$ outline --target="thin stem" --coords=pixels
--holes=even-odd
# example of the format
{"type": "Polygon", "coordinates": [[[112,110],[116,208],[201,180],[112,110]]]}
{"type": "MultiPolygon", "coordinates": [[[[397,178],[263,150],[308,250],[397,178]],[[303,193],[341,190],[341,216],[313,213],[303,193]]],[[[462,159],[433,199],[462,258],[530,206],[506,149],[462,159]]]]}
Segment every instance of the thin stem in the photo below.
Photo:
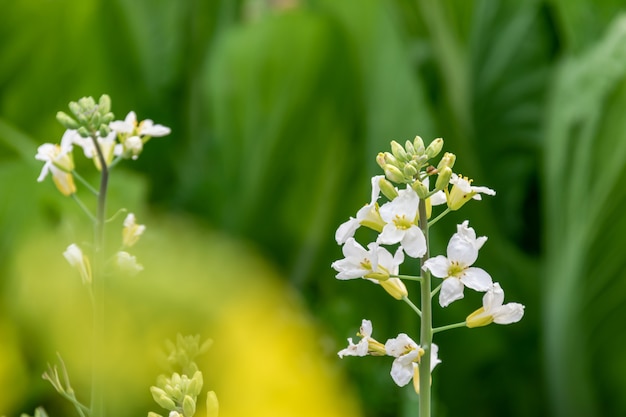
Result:
{"type": "Polygon", "coordinates": [[[445,210],[441,213],[434,219],[429,222],[428,227],[431,227],[451,211],[450,208],[446,208],[446,210],[445,210]]]}
{"type": "Polygon", "coordinates": [[[435,333],[461,327],[465,327],[466,326],[466,322],[465,321],[457,323],[448,325],[435,328],[432,330],[433,334],[435,333]]]}
{"type": "Polygon", "coordinates": [[[431,293],[431,298],[435,296],[440,290],[442,286],[443,283],[439,284],[431,293]]]}
{"type": "Polygon", "coordinates": [[[426,203],[424,199],[420,199],[419,204],[419,226],[424,235],[426,243],[426,252],[420,261],[420,270],[422,271],[421,292],[421,309],[420,346],[426,353],[420,358],[419,375],[419,417],[430,417],[431,383],[430,366],[432,337],[432,310],[431,287],[431,273],[423,268],[424,264],[429,258],[429,236],[428,232],[429,228],[427,217],[426,203]]]}
{"type": "Polygon", "coordinates": [[[422,317],[422,313],[418,307],[407,297],[406,296],[401,299],[410,306],[416,313],[419,317],[422,317]]]}
{"type": "Polygon", "coordinates": [[[398,278],[404,280],[416,281],[421,282],[422,280],[421,276],[402,275],[391,275],[391,277],[396,278],[398,278]]]}
{"type": "Polygon", "coordinates": [[[91,136],[96,150],[101,169],[100,188],[98,194],[96,217],[94,224],[94,275],[93,279],[94,285],[94,304],[93,349],[92,390],[90,413],[91,417],[104,417],[104,410],[102,365],[105,339],[104,331],[105,321],[105,287],[103,269],[104,264],[105,240],[104,230],[106,210],[106,201],[109,175],[109,171],[101,148],[97,140],[96,131],[91,136]]]}
{"type": "Polygon", "coordinates": [[[73,199],[82,210],[89,218],[92,222],[96,222],[96,219],[89,209],[88,209],[79,197],[75,193],[71,195],[73,199]]]}
{"type": "Polygon", "coordinates": [[[90,183],[74,170],[71,171],[72,175],[80,181],[90,192],[96,196],[98,196],[98,192],[90,183]]]}

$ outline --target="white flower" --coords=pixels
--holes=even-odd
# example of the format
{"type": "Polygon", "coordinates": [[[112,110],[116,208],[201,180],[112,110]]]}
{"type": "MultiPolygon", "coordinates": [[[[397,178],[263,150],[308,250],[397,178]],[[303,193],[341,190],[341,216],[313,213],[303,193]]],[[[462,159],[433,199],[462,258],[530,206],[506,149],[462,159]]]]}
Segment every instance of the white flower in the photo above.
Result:
{"type": "Polygon", "coordinates": [[[46,143],[39,146],[35,158],[45,162],[37,181],[42,182],[50,172],[56,186],[63,195],[68,196],[76,192],[76,188],[71,173],[74,168],[72,149],[73,138],[76,132],[72,130],[67,130],[62,137],[60,144],[56,144],[46,143]]]}
{"type": "Polygon", "coordinates": [[[377,231],[381,231],[384,224],[378,211],[377,201],[380,195],[380,180],[385,178],[384,175],[373,176],[371,180],[372,190],[371,199],[370,203],[361,208],[357,213],[356,218],[351,217],[349,220],[340,225],[336,232],[335,237],[338,244],[342,244],[346,242],[348,238],[353,237],[357,229],[362,225],[369,227],[377,231]]]}
{"type": "Polygon", "coordinates": [[[418,215],[418,210],[419,198],[416,193],[412,188],[408,187],[404,190],[401,190],[396,198],[380,207],[380,215],[383,221],[386,223],[377,241],[383,244],[392,244],[399,243],[408,256],[415,258],[422,257],[426,252],[426,241],[423,232],[415,223],[418,215]]]}
{"type": "Polygon", "coordinates": [[[140,225],[136,224],[135,220],[135,216],[133,213],[129,213],[125,219],[123,223],[123,229],[122,233],[123,239],[123,247],[130,247],[134,245],[139,239],[145,230],[145,225],[140,225]]]}
{"type": "Polygon", "coordinates": [[[116,253],[115,260],[116,264],[123,273],[133,276],[135,275],[144,269],[142,265],[137,262],[136,257],[131,255],[127,252],[123,251],[119,251],[116,253]]]}
{"type": "Polygon", "coordinates": [[[453,173],[450,180],[452,187],[449,192],[446,188],[446,192],[448,207],[452,210],[457,210],[465,204],[470,199],[481,200],[481,194],[496,195],[495,191],[487,187],[479,186],[472,186],[471,184],[472,180],[453,173]]]}
{"type": "Polygon", "coordinates": [[[447,257],[441,255],[428,259],[424,264],[423,269],[429,271],[436,277],[444,279],[439,296],[439,302],[442,307],[448,306],[451,302],[463,298],[464,285],[477,291],[485,292],[491,288],[492,282],[490,275],[481,268],[471,267],[478,257],[478,251],[487,238],[475,238],[474,230],[468,227],[465,221],[458,229],[459,231],[452,236],[447,247],[447,257]]]}
{"type": "MultiPolygon", "coordinates": [[[[100,148],[107,166],[112,162],[114,156],[118,156],[122,154],[123,150],[123,146],[116,141],[116,134],[112,131],[105,137],[97,136],[96,139],[100,148]]],[[[86,158],[93,160],[95,166],[99,169],[101,169],[100,160],[97,154],[97,151],[93,139],[90,137],[84,138],[77,134],[74,138],[74,144],[82,148],[86,158]]]]}
{"type": "Polygon", "coordinates": [[[348,347],[338,352],[338,356],[342,358],[345,356],[365,356],[369,353],[375,355],[384,355],[385,353],[384,347],[382,344],[371,337],[372,333],[372,324],[370,320],[363,319],[358,335],[362,339],[356,344],[354,344],[352,338],[347,339],[349,344],[348,347]]]}
{"type": "MultiPolygon", "coordinates": [[[[424,353],[424,349],[422,348],[409,337],[405,333],[400,333],[397,338],[389,339],[385,344],[385,350],[387,354],[396,358],[393,363],[390,374],[392,378],[397,385],[402,387],[409,383],[413,379],[417,379],[413,382],[418,384],[419,376],[418,378],[419,369],[418,365],[421,357],[424,353]]],[[[432,372],[436,365],[442,362],[438,358],[438,346],[431,343],[430,370],[432,372]]],[[[416,385],[417,392],[419,385],[416,385]]]]}
{"type": "Polygon", "coordinates": [[[117,133],[121,134],[125,134],[129,136],[142,136],[159,137],[167,135],[171,132],[170,128],[159,124],[154,124],[152,120],[148,119],[142,121],[138,123],[136,115],[134,111],[130,111],[127,115],[124,121],[114,121],[109,124],[110,128],[117,133]]]}
{"type": "Polygon", "coordinates": [[[483,297],[483,306],[467,317],[466,322],[467,327],[478,327],[487,325],[493,322],[497,324],[510,324],[520,321],[524,313],[524,305],[517,303],[508,303],[503,305],[504,297],[504,292],[498,283],[494,283],[492,287],[487,292],[483,297]]]}
{"type": "Polygon", "coordinates": [[[92,281],[92,277],[90,265],[88,258],[84,255],[81,249],[75,244],[70,244],[66,250],[63,254],[66,259],[70,265],[78,270],[80,274],[83,283],[88,283],[89,285],[92,281]]]}
{"type": "Polygon", "coordinates": [[[396,251],[396,254],[392,256],[385,248],[381,247],[375,242],[370,243],[367,250],[362,247],[354,238],[349,238],[343,246],[342,249],[345,258],[332,263],[331,267],[339,273],[335,277],[342,280],[358,278],[370,278],[374,280],[384,280],[388,279],[390,275],[397,275],[399,269],[399,265],[403,262],[404,256],[401,250],[396,251]]]}

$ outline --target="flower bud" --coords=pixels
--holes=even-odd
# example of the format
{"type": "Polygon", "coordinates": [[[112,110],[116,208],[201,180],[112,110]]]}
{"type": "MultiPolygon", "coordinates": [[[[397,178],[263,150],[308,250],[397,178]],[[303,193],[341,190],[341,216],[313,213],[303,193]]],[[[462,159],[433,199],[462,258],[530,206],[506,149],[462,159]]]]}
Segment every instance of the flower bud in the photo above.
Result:
{"type": "Polygon", "coordinates": [[[152,412],[148,412],[148,417],[163,417],[163,416],[157,413],[152,412]]]}
{"type": "Polygon", "coordinates": [[[439,138],[437,138],[430,143],[426,149],[425,152],[429,159],[434,157],[438,155],[441,151],[443,147],[443,139],[439,138]]]}
{"type": "Polygon", "coordinates": [[[425,149],[425,147],[422,139],[420,136],[416,136],[413,142],[414,150],[415,148],[415,153],[416,155],[420,155],[424,153],[425,149]]]}
{"type": "Polygon", "coordinates": [[[410,159],[409,158],[406,152],[402,146],[397,142],[392,140],[391,145],[391,149],[392,153],[399,161],[406,162],[410,159]]]}
{"type": "Polygon", "coordinates": [[[219,403],[215,392],[210,390],[207,394],[206,406],[207,412],[207,417],[218,417],[219,411],[219,403]]]}
{"type": "Polygon", "coordinates": [[[186,390],[187,394],[197,397],[202,389],[203,383],[203,376],[201,371],[196,371],[193,376],[188,385],[186,390]]]}
{"type": "Polygon", "coordinates": [[[68,106],[71,112],[76,116],[78,116],[78,114],[82,113],[82,111],[80,106],[77,102],[71,101],[68,106]]]}
{"type": "Polygon", "coordinates": [[[407,140],[405,143],[405,149],[407,154],[411,157],[414,155],[415,155],[415,149],[411,141],[407,140]]]}
{"type": "Polygon", "coordinates": [[[486,315],[484,307],[482,307],[470,314],[466,319],[466,326],[469,328],[480,327],[488,325],[492,323],[494,319],[492,315],[486,315]]]}
{"type": "Polygon", "coordinates": [[[418,180],[417,180],[410,185],[417,194],[420,199],[425,199],[429,192],[429,191],[425,184],[418,180]]]}
{"type": "Polygon", "coordinates": [[[60,111],[58,111],[56,117],[60,124],[61,123],[65,128],[70,129],[77,129],[79,126],[78,122],[64,112],[60,111]]]}
{"type": "Polygon", "coordinates": [[[405,177],[408,178],[413,178],[417,173],[418,172],[416,168],[412,165],[408,163],[404,165],[403,172],[405,177]]]}
{"type": "Polygon", "coordinates": [[[110,127],[106,124],[101,124],[98,130],[99,135],[102,137],[107,137],[111,131],[110,127]]]}
{"type": "Polygon", "coordinates": [[[446,166],[441,170],[440,169],[435,186],[436,190],[442,190],[446,189],[449,183],[452,173],[452,171],[450,167],[446,166]]]}
{"type": "Polygon", "coordinates": [[[453,167],[456,160],[456,155],[452,153],[446,152],[439,163],[437,167],[438,170],[442,170],[443,168],[447,166],[447,167],[452,168],[453,167]]]}
{"type": "Polygon", "coordinates": [[[90,137],[90,133],[89,132],[85,126],[80,126],[77,130],[77,131],[81,137],[85,138],[89,138],[90,137]]]}
{"type": "Polygon", "coordinates": [[[94,127],[99,127],[101,124],[102,117],[99,112],[94,112],[91,116],[90,121],[90,125],[94,127]]]}
{"type": "Polygon", "coordinates": [[[384,153],[380,152],[379,152],[376,157],[376,161],[380,168],[384,170],[387,163],[385,159],[385,157],[384,153]]]}
{"type": "Polygon", "coordinates": [[[175,410],[176,406],[173,400],[167,396],[167,394],[161,389],[157,387],[153,386],[150,388],[154,401],[159,405],[164,408],[168,410],[175,410]]]}
{"type": "Polygon", "coordinates": [[[182,406],[183,408],[183,415],[186,417],[191,417],[195,414],[196,408],[196,403],[194,399],[190,396],[189,395],[185,395],[182,406]]]}
{"type": "Polygon", "coordinates": [[[381,178],[379,181],[379,186],[382,193],[387,199],[391,200],[395,199],[398,195],[398,192],[396,188],[385,178],[381,178]]]}
{"type": "Polygon", "coordinates": [[[400,170],[400,169],[395,166],[388,164],[384,167],[385,175],[390,181],[398,183],[404,183],[404,178],[403,174],[400,170]]]}
{"type": "Polygon", "coordinates": [[[98,105],[98,110],[101,115],[104,115],[110,112],[111,108],[111,101],[110,96],[106,95],[108,94],[104,94],[100,97],[98,105]]]}
{"type": "Polygon", "coordinates": [[[394,298],[398,300],[408,296],[408,292],[406,287],[402,281],[398,278],[390,278],[383,281],[378,281],[383,288],[394,298]]]}

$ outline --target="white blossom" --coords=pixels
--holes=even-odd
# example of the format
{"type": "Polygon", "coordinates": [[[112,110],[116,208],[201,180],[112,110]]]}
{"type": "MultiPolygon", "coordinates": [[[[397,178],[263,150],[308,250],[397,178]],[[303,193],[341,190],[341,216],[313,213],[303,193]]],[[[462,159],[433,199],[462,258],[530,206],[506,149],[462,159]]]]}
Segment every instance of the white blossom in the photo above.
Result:
{"type": "Polygon", "coordinates": [[[380,215],[385,224],[377,240],[381,244],[394,244],[399,243],[408,256],[415,258],[423,257],[427,250],[425,237],[422,231],[416,224],[418,213],[419,198],[416,193],[412,188],[408,187],[404,190],[400,190],[398,197],[380,207],[380,215]]]}
{"type": "Polygon", "coordinates": [[[490,289],[486,293],[483,297],[483,306],[467,317],[466,324],[469,327],[476,327],[488,325],[493,322],[497,324],[510,324],[520,321],[524,313],[524,305],[517,303],[511,303],[503,304],[504,298],[504,292],[498,283],[494,283],[490,289]]]}

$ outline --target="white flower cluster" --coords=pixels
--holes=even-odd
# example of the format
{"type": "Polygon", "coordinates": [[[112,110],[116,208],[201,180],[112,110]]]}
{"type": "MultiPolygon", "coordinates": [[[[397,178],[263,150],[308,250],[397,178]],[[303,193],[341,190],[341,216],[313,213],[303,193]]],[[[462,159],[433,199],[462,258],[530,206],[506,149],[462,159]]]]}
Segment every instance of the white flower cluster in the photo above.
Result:
{"type": "MultiPolygon", "coordinates": [[[[485,293],[482,307],[468,316],[462,326],[477,327],[492,323],[507,324],[519,321],[524,314],[524,306],[517,303],[503,304],[504,294],[502,289],[484,269],[473,266],[477,260],[479,251],[487,240],[485,236],[478,237],[467,220],[461,223],[449,241],[446,254],[428,258],[428,239],[424,232],[446,214],[459,209],[471,199],[480,200],[482,194],[495,196],[495,191],[486,187],[472,186],[470,180],[451,171],[457,156],[446,152],[436,168],[427,162],[441,151],[443,140],[437,138],[426,149],[418,136],[414,142],[407,141],[405,148],[392,141],[392,153],[379,154],[377,161],[386,174],[371,178],[372,193],[370,202],[336,230],[335,239],[342,248],[344,258],[333,262],[331,266],[337,271],[336,278],[342,280],[361,278],[378,284],[396,299],[406,301],[421,315],[420,311],[408,298],[408,291],[401,278],[417,280],[424,286],[422,277],[409,277],[398,274],[405,257],[421,258],[422,272],[444,280],[432,293],[430,288],[425,289],[432,295],[439,291],[439,303],[442,308],[464,297],[464,287],[485,293]],[[376,240],[363,247],[354,237],[361,225],[378,233],[376,240]],[[433,206],[446,205],[446,207],[434,220],[430,220],[433,206]],[[433,175],[437,178],[435,186],[431,189],[428,181],[433,175]],[[382,193],[388,201],[378,204],[382,193]],[[407,185],[399,189],[391,181],[407,185]]],[[[384,346],[371,338],[371,322],[363,320],[360,343],[355,344],[349,338],[349,347],[339,352],[339,356],[391,355],[396,358],[392,367],[392,379],[402,387],[410,380],[419,360],[420,347],[405,334],[389,340],[384,346]]],[[[432,357],[431,370],[439,362],[437,346],[429,343],[432,357]]]]}

